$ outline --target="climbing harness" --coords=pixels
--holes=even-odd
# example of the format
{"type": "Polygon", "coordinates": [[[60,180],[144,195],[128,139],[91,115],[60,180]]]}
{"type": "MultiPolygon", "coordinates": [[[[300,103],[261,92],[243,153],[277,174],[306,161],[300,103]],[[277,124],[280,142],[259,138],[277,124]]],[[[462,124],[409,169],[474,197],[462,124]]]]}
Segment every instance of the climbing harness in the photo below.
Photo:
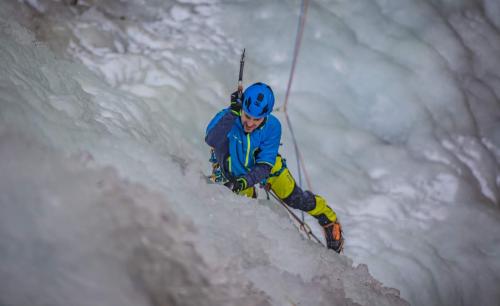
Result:
{"type": "MultiPolygon", "coordinates": [[[[279,170],[274,173],[270,174],[269,177],[265,180],[267,183],[267,179],[271,177],[276,177],[282,174],[283,171],[287,168],[286,159],[282,157],[281,158],[282,166],[279,170]]],[[[281,156],[280,154],[277,155],[281,156]]]]}

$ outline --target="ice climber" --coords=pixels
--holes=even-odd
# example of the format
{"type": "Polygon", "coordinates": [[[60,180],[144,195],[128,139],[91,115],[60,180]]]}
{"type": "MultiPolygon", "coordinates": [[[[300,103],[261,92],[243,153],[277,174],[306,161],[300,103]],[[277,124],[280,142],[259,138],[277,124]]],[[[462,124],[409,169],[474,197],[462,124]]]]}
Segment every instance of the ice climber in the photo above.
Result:
{"type": "Polygon", "coordinates": [[[343,240],[341,226],[337,219],[336,214],[328,205],[324,198],[309,191],[304,191],[297,185],[295,180],[287,168],[285,161],[278,152],[281,135],[281,125],[278,119],[271,114],[274,104],[274,95],[272,89],[264,83],[256,83],[246,88],[240,99],[235,91],[231,96],[230,106],[220,111],[210,122],[207,127],[205,141],[212,149],[213,177],[214,181],[222,183],[236,193],[250,197],[256,197],[255,185],[259,183],[267,184],[274,193],[285,203],[290,207],[304,211],[317,219],[319,224],[323,227],[328,248],[341,252],[343,245],[343,240]]]}

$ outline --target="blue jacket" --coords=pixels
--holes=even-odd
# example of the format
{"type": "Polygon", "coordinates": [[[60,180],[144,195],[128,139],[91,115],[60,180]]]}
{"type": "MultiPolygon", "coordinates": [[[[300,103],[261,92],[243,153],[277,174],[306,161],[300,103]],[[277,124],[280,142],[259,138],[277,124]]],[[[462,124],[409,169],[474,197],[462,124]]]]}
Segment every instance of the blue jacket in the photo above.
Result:
{"type": "Polygon", "coordinates": [[[209,145],[214,149],[216,158],[223,170],[226,177],[245,177],[248,187],[252,186],[257,183],[266,178],[274,165],[280,144],[281,134],[281,125],[278,119],[271,114],[266,118],[264,123],[251,133],[245,133],[239,116],[232,113],[228,108],[217,113],[207,126],[205,141],[209,145]]]}

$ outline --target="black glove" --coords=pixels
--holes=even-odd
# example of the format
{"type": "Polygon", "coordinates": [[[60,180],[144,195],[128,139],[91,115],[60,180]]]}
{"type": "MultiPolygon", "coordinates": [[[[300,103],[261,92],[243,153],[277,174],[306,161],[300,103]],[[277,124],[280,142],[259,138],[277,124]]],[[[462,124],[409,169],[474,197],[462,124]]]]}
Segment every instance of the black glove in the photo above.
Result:
{"type": "Polygon", "coordinates": [[[241,177],[237,178],[233,178],[227,183],[226,184],[227,187],[231,189],[234,193],[238,194],[239,193],[247,188],[247,182],[245,178],[241,177]]]}
{"type": "Polygon", "coordinates": [[[230,108],[233,113],[238,116],[239,116],[241,111],[242,105],[242,98],[238,98],[238,91],[236,91],[232,93],[230,98],[231,100],[230,108]]]}

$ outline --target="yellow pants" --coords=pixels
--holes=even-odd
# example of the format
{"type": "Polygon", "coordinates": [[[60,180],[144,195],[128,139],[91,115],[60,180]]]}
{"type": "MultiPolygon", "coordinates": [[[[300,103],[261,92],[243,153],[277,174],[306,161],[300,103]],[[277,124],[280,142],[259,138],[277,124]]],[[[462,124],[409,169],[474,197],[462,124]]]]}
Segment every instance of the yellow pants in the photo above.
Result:
{"type": "MultiPolygon", "coordinates": [[[[274,167],[272,168],[270,177],[267,179],[267,183],[270,184],[271,189],[283,202],[292,207],[306,212],[316,218],[317,218],[321,225],[326,225],[336,221],[336,214],[328,205],[325,199],[319,195],[315,195],[309,191],[303,191],[296,183],[288,168],[283,165],[282,157],[278,154],[274,167]]],[[[255,197],[254,188],[250,187],[242,191],[239,195],[244,195],[250,197],[255,197]]]]}

